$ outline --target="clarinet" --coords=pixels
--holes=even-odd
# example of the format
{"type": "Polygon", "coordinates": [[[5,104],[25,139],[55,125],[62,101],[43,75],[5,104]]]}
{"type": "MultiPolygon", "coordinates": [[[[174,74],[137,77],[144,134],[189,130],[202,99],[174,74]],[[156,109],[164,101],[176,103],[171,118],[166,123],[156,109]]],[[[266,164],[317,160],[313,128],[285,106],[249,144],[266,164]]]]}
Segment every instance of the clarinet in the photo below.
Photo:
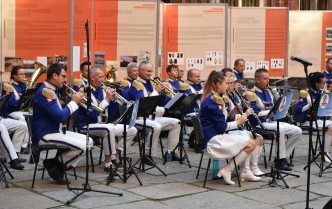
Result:
{"type": "MultiPolygon", "coordinates": [[[[229,98],[232,102],[239,113],[242,115],[244,114],[243,111],[243,109],[239,107],[235,100],[231,95],[229,91],[226,91],[227,94],[229,98]]],[[[257,137],[257,135],[254,130],[249,121],[246,121],[245,124],[247,128],[252,134],[255,140],[257,137]]]]}
{"type": "MultiPolygon", "coordinates": [[[[236,90],[234,91],[235,93],[239,98],[241,102],[241,103],[245,109],[247,109],[251,108],[246,101],[242,94],[241,94],[236,90]]],[[[253,115],[258,123],[258,125],[262,128],[260,129],[265,130],[265,128],[261,121],[256,113],[251,114],[253,115]]]]}

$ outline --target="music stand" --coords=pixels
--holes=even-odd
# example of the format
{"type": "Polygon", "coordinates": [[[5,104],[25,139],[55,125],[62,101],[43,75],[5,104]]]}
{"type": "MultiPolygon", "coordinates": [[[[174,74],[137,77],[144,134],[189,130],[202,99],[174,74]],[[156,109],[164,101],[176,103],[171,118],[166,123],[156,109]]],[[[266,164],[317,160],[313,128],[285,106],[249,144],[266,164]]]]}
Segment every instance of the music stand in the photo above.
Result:
{"type": "Polygon", "coordinates": [[[289,94],[281,96],[273,107],[268,114],[266,118],[275,120],[277,122],[276,139],[277,154],[276,159],[275,167],[273,169],[273,165],[271,168],[271,172],[264,175],[271,177],[272,177],[272,181],[271,179],[269,183],[272,187],[278,186],[282,187],[281,186],[277,184],[277,180],[282,180],[285,185],[286,188],[290,188],[284,179],[284,177],[285,177],[290,175],[298,178],[301,176],[293,174],[292,174],[281,171],[279,167],[280,156],[279,155],[279,142],[280,136],[279,127],[279,123],[281,119],[285,118],[288,112],[290,105],[292,97],[292,93],[289,93],[289,94]],[[280,175],[282,174],[286,174],[284,176],[280,175]]]}
{"type": "Polygon", "coordinates": [[[157,168],[164,176],[167,176],[165,172],[164,172],[157,166],[155,162],[153,162],[145,152],[145,146],[146,126],[146,121],[147,117],[153,113],[163,96],[153,96],[149,97],[139,98],[139,106],[138,110],[137,115],[143,117],[143,126],[142,135],[145,137],[143,138],[140,153],[140,157],[133,165],[134,168],[139,162],[140,164],[138,168],[138,169],[144,172],[153,168],[157,168]],[[148,161],[150,165],[153,165],[149,168],[145,170],[145,165],[148,161]]]}
{"type": "MultiPolygon", "coordinates": [[[[166,104],[165,109],[170,113],[174,115],[181,121],[181,125],[179,141],[178,145],[173,149],[173,153],[178,147],[180,150],[180,157],[179,161],[181,165],[185,157],[186,157],[189,168],[191,168],[191,165],[187,154],[185,149],[184,148],[183,138],[184,122],[184,112],[186,112],[196,101],[200,94],[189,94],[188,96],[182,93],[178,93],[166,104]],[[184,152],[184,157],[183,155],[184,152]]],[[[166,162],[166,157],[164,160],[164,165],[166,162]]]]}
{"type": "Polygon", "coordinates": [[[331,117],[332,115],[332,111],[331,113],[332,107],[332,100],[331,102],[332,97],[332,93],[325,93],[320,96],[320,97],[316,99],[313,106],[316,107],[318,106],[317,115],[318,117],[322,117],[323,119],[322,135],[322,139],[320,151],[311,161],[311,163],[313,162],[320,168],[319,177],[323,176],[322,175],[322,174],[326,169],[331,168],[332,163],[331,163],[324,168],[324,157],[326,157],[331,161],[332,161],[331,157],[327,155],[327,154],[324,149],[325,143],[325,135],[326,121],[326,117],[331,117]],[[316,159],[319,157],[321,157],[320,165],[317,164],[316,159]]]}
{"type": "Polygon", "coordinates": [[[141,181],[138,176],[134,170],[134,168],[131,162],[127,157],[126,154],[127,128],[126,126],[128,122],[128,117],[131,116],[131,119],[129,124],[129,128],[131,128],[135,122],[137,115],[137,109],[139,105],[139,104],[138,100],[136,102],[128,106],[127,109],[114,124],[119,124],[123,122],[124,127],[123,136],[123,148],[124,146],[123,155],[123,177],[122,177],[116,173],[117,170],[120,164],[116,167],[114,173],[111,171],[108,178],[107,179],[107,187],[113,180],[115,175],[119,176],[120,180],[121,179],[125,184],[132,174],[134,174],[139,182],[141,186],[143,185],[141,181]],[[127,170],[127,162],[129,166],[127,170]],[[130,173],[127,177],[127,175],[130,171],[130,173]]]}
{"type": "Polygon", "coordinates": [[[26,92],[24,92],[20,100],[20,103],[17,109],[17,111],[28,111],[33,105],[33,99],[38,89],[37,88],[33,88],[31,89],[27,89],[26,92]]]}
{"type": "MultiPolygon", "coordinates": [[[[3,181],[5,182],[6,188],[9,188],[8,182],[6,176],[5,176],[7,172],[10,175],[11,179],[14,179],[13,175],[11,173],[8,168],[5,164],[1,158],[0,160],[0,181],[4,180],[3,181]]],[[[10,98],[11,94],[7,94],[9,95],[6,95],[0,98],[0,114],[2,110],[9,98],[10,98]]]]}

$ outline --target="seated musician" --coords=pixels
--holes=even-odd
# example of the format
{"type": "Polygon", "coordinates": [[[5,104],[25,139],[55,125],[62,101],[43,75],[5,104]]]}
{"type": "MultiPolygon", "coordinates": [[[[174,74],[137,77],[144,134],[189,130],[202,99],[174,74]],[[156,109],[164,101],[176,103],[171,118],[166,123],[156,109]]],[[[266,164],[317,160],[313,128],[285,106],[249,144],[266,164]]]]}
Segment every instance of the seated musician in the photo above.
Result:
{"type": "Polygon", "coordinates": [[[87,61],[80,63],[80,69],[81,75],[80,73],[80,78],[74,79],[73,86],[75,91],[80,91],[78,90],[88,84],[88,65],[91,65],[91,63],[87,61]]]}
{"type": "MultiPolygon", "coordinates": [[[[248,158],[255,148],[255,142],[251,137],[249,131],[241,131],[239,130],[231,131],[232,129],[236,129],[247,121],[247,112],[241,116],[236,121],[230,122],[226,122],[227,117],[227,113],[222,95],[226,95],[227,85],[227,79],[223,73],[221,72],[212,71],[209,76],[204,86],[204,91],[202,96],[202,100],[200,112],[200,118],[206,144],[206,149],[209,155],[210,156],[215,159],[223,159],[235,157],[236,164],[239,164],[248,158]]],[[[235,184],[231,179],[231,172],[235,167],[232,159],[226,166],[220,169],[217,175],[225,180],[227,184],[231,185],[235,184]]],[[[261,178],[254,177],[250,170],[243,169],[241,172],[241,180],[245,180],[250,176],[252,180],[261,178]]]]}
{"type": "Polygon", "coordinates": [[[122,87],[121,95],[127,100],[129,101],[131,100],[129,96],[129,91],[131,84],[132,86],[133,81],[137,79],[138,74],[138,70],[139,66],[136,62],[132,62],[127,65],[127,73],[128,77],[120,80],[120,83],[122,87]]]}
{"type": "MultiPolygon", "coordinates": [[[[30,113],[24,112],[22,112],[18,111],[19,106],[23,93],[25,93],[27,86],[25,82],[25,71],[23,67],[21,66],[14,66],[11,72],[10,78],[10,82],[4,84],[3,88],[2,95],[10,94],[11,93],[12,94],[6,103],[2,110],[1,115],[6,118],[11,118],[16,120],[18,121],[11,121],[14,123],[19,126],[26,126],[27,129],[27,126],[26,121],[24,115],[30,113]]],[[[27,130],[24,135],[20,137],[24,140],[22,141],[21,142],[21,146],[20,150],[22,154],[28,154],[29,152],[28,146],[29,138],[29,134],[27,130]]]]}
{"type": "Polygon", "coordinates": [[[33,100],[33,117],[32,121],[33,141],[34,146],[36,146],[47,144],[52,144],[66,146],[71,149],[69,151],[61,153],[58,157],[51,159],[47,159],[43,161],[44,166],[48,171],[51,178],[61,184],[65,183],[64,178],[63,180],[64,172],[60,156],[61,154],[66,168],[75,167],[86,150],[86,146],[92,147],[93,143],[90,138],[87,144],[87,139],[85,135],[80,134],[66,130],[66,128],[62,126],[71,114],[76,111],[83,98],[83,94],[78,92],[73,95],[72,100],[62,109],[60,102],[59,88],[62,88],[66,80],[66,72],[61,64],[57,63],[50,66],[47,72],[47,79],[39,88],[33,100]]]}
{"type": "Polygon", "coordinates": [[[328,86],[328,90],[332,90],[332,58],[328,58],[325,63],[325,68],[324,72],[323,72],[326,78],[326,83],[328,86]]]}
{"type": "MultiPolygon", "coordinates": [[[[96,136],[103,137],[103,146],[105,158],[105,162],[104,171],[110,173],[112,164],[117,164],[116,159],[120,154],[123,149],[123,137],[124,125],[122,124],[113,125],[112,123],[107,123],[108,112],[109,108],[108,107],[117,109],[116,97],[114,89],[109,89],[105,90],[101,87],[104,77],[104,73],[101,67],[96,65],[90,69],[91,95],[91,101],[94,105],[99,107],[104,112],[100,113],[95,107],[90,113],[89,133],[96,136]],[[120,137],[117,144],[114,137],[120,137]]],[[[78,112],[78,131],[86,131],[86,109],[82,106],[80,106],[78,112]]],[[[135,126],[129,129],[127,125],[127,137],[126,141],[129,146],[137,133],[135,126]]],[[[83,89],[79,90],[83,92],[83,89]]]]}
{"type": "Polygon", "coordinates": [[[234,73],[236,79],[234,80],[243,79],[245,78],[244,72],[245,68],[245,60],[240,58],[241,59],[236,59],[234,62],[233,74],[234,73]]]}
{"type": "Polygon", "coordinates": [[[178,79],[178,71],[179,73],[178,66],[176,65],[169,65],[166,67],[166,71],[169,77],[169,79],[167,79],[168,86],[172,89],[174,93],[178,93],[179,92],[188,94],[190,89],[190,86],[184,82],[180,82],[178,79]]]}
{"type": "Polygon", "coordinates": [[[177,65],[178,69],[178,78],[177,78],[180,83],[184,83],[185,81],[183,79],[185,72],[184,67],[181,65],[177,65]]]}
{"type": "MultiPolygon", "coordinates": [[[[156,116],[153,120],[149,119],[146,120],[146,126],[150,129],[149,136],[148,140],[150,140],[150,151],[149,156],[151,160],[153,160],[152,156],[155,157],[157,156],[157,151],[158,141],[161,131],[169,131],[168,138],[167,150],[173,150],[177,145],[179,141],[180,129],[181,129],[179,120],[174,118],[162,117],[165,111],[163,107],[156,107],[156,116]]],[[[163,83],[159,83],[158,85],[154,87],[151,82],[151,76],[153,72],[153,68],[152,63],[146,61],[142,61],[139,66],[139,74],[137,78],[131,86],[129,91],[129,95],[132,100],[136,100],[143,97],[156,96],[164,92],[165,86],[163,83]]],[[[135,121],[137,126],[143,126],[143,119],[139,119],[135,121]]],[[[173,160],[179,160],[179,157],[173,151],[172,154],[173,160]]]]}
{"type": "Polygon", "coordinates": [[[23,170],[24,166],[21,163],[23,159],[19,158],[17,154],[8,132],[7,127],[3,124],[2,124],[0,120],[0,133],[1,137],[0,144],[0,148],[1,152],[0,153],[3,154],[7,162],[9,162],[11,168],[15,169],[16,170],[23,170]]]}
{"type": "MultiPolygon", "coordinates": [[[[252,109],[247,110],[247,111],[242,107],[241,102],[238,96],[235,92],[235,76],[232,74],[227,74],[226,76],[228,79],[228,86],[227,88],[228,94],[225,101],[225,107],[228,113],[227,122],[235,121],[235,120],[241,116],[238,112],[236,106],[243,112],[254,113],[252,109]],[[232,103],[234,101],[236,104],[232,103]]],[[[262,175],[264,174],[260,169],[258,166],[259,159],[263,150],[264,140],[260,135],[257,135],[257,138],[255,138],[256,147],[255,149],[247,159],[244,163],[244,169],[251,170],[252,173],[256,176],[262,175]]],[[[252,179],[250,178],[256,179],[248,175],[248,180],[252,179]]],[[[247,93],[250,94],[250,93],[254,96],[252,92],[247,93]]],[[[247,97],[249,96],[248,94],[247,97]]]]}
{"type": "MultiPolygon", "coordinates": [[[[310,108],[312,105],[309,94],[312,96],[313,102],[320,96],[320,94],[324,93],[323,90],[326,84],[326,79],[323,73],[321,72],[314,72],[309,74],[309,77],[310,87],[309,91],[301,90],[299,94],[300,98],[299,102],[297,104],[296,109],[296,113],[305,115],[307,117],[303,117],[303,123],[309,124],[308,118],[310,118],[310,108]]],[[[325,151],[330,158],[329,151],[332,141],[332,121],[328,120],[326,120],[325,125],[327,127],[326,131],[324,147],[324,153],[325,151]]],[[[318,119],[317,122],[318,128],[322,129],[323,125],[323,120],[318,119]]],[[[324,157],[325,162],[330,163],[331,163],[331,161],[328,157],[324,156],[325,158],[324,157]]]]}
{"type": "MultiPolygon", "coordinates": [[[[266,117],[270,110],[274,105],[273,97],[272,92],[268,89],[269,81],[269,72],[265,69],[258,69],[255,73],[255,85],[253,90],[257,97],[255,101],[249,99],[251,107],[252,107],[256,114],[260,119],[262,123],[267,130],[277,130],[277,123],[271,120],[267,121],[266,117]]],[[[302,134],[302,130],[298,127],[284,122],[279,122],[280,127],[279,128],[280,135],[279,142],[279,156],[280,158],[279,165],[275,165],[280,169],[286,171],[291,171],[293,164],[287,161],[286,157],[290,155],[295,147],[302,134]]],[[[252,124],[254,127],[258,124],[254,122],[252,124]]]]}

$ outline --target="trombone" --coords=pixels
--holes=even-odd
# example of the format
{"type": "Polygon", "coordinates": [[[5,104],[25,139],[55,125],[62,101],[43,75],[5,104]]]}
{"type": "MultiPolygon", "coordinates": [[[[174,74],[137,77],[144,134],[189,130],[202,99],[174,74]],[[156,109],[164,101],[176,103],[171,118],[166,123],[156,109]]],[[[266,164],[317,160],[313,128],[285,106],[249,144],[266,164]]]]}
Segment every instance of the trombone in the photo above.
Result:
{"type": "MultiPolygon", "coordinates": [[[[134,102],[130,101],[127,100],[118,93],[115,90],[115,94],[117,98],[116,102],[121,105],[126,105],[127,107],[133,104],[133,103],[134,102]]],[[[110,89],[114,89],[110,87],[105,84],[105,82],[100,83],[102,84],[102,88],[105,90],[110,89]]]]}
{"type": "MultiPolygon", "coordinates": [[[[174,91],[167,86],[166,85],[164,91],[165,91],[167,96],[171,98],[173,98],[176,94],[174,91]]],[[[150,81],[152,82],[154,86],[156,86],[161,83],[162,83],[159,77],[155,77],[155,78],[150,77],[150,81]]]]}
{"type": "MultiPolygon", "coordinates": [[[[62,85],[66,87],[66,93],[68,96],[72,97],[74,93],[78,93],[75,90],[66,84],[64,84],[62,85]]],[[[100,113],[101,113],[105,110],[96,105],[92,103],[91,102],[91,106],[95,109],[100,113]]],[[[85,97],[83,97],[84,102],[87,103],[87,98],[85,97]]],[[[83,104],[80,104],[85,108],[86,108],[86,106],[84,103],[84,107],[83,104]]]]}

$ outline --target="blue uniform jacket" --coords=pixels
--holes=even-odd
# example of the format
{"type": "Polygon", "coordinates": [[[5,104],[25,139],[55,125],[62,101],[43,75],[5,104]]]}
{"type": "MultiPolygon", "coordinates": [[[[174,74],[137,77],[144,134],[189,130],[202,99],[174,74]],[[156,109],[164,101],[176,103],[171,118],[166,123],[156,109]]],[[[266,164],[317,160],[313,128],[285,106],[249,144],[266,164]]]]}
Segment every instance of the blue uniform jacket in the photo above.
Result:
{"type": "Polygon", "coordinates": [[[303,121],[302,122],[304,123],[308,117],[307,116],[310,116],[310,99],[309,94],[310,93],[311,97],[312,95],[313,103],[319,95],[323,93],[323,91],[322,90],[316,91],[312,89],[310,89],[308,94],[308,92],[301,90],[299,95],[300,97],[299,101],[296,106],[296,114],[301,114],[306,115],[306,117],[303,117],[303,121]]]}
{"type": "Polygon", "coordinates": [[[200,114],[200,118],[203,131],[206,144],[204,145],[206,145],[211,138],[217,135],[226,133],[226,131],[234,129],[238,128],[237,127],[236,122],[226,122],[227,114],[227,112],[223,103],[223,99],[218,95],[214,95],[213,93],[210,93],[206,99],[201,105],[200,114]]]}
{"type": "Polygon", "coordinates": [[[324,72],[323,72],[326,78],[326,84],[329,84],[327,85],[332,84],[332,73],[327,72],[329,71],[324,70],[324,72]]]}
{"type": "MultiPolygon", "coordinates": [[[[11,96],[10,97],[3,108],[1,113],[2,115],[2,116],[6,117],[11,113],[17,111],[18,107],[20,103],[21,97],[26,90],[27,89],[27,85],[24,83],[22,83],[20,84],[12,80],[12,84],[11,84],[14,89],[11,96]]],[[[10,93],[12,92],[6,92],[3,88],[2,94],[3,96],[10,93]]]]}
{"type": "MultiPolygon", "coordinates": [[[[266,117],[270,109],[274,106],[273,97],[272,93],[267,89],[263,90],[262,90],[255,86],[254,89],[255,90],[254,92],[257,96],[257,101],[251,101],[250,104],[251,107],[257,115],[261,121],[262,122],[266,122],[266,117]]],[[[259,124],[258,123],[255,119],[254,121],[254,117],[249,117],[249,120],[253,127],[257,126],[259,124]]]]}
{"type": "Polygon", "coordinates": [[[37,147],[40,139],[47,134],[56,133],[62,133],[62,125],[72,113],[78,109],[78,105],[73,101],[69,102],[64,108],[61,107],[60,100],[60,96],[57,87],[47,81],[45,81],[40,87],[34,97],[33,102],[33,118],[32,122],[33,138],[33,142],[37,147]]]}
{"type": "Polygon", "coordinates": [[[121,91],[121,95],[128,101],[132,100],[131,99],[129,95],[129,91],[131,86],[133,82],[134,81],[130,78],[128,78],[124,79],[128,82],[127,85],[123,85],[121,81],[121,86],[122,84],[123,88],[121,91]]]}
{"type": "Polygon", "coordinates": [[[244,79],[245,78],[243,73],[240,73],[234,69],[233,68],[233,72],[237,80],[238,79],[244,79]]]}

